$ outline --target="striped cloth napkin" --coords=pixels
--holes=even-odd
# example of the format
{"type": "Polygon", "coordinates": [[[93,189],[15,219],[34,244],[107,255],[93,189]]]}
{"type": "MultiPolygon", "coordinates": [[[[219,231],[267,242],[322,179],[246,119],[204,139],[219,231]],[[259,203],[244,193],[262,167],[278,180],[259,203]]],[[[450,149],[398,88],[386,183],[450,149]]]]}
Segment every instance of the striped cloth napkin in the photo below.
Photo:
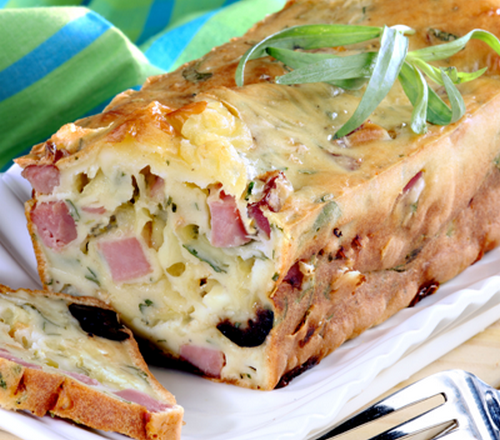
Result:
{"type": "Polygon", "coordinates": [[[64,123],[101,111],[114,95],[128,88],[139,88],[148,76],[170,71],[188,61],[199,57],[214,47],[242,34],[257,21],[283,7],[285,0],[0,0],[0,170],[4,170],[12,164],[12,158],[28,152],[31,146],[46,139],[64,123]]]}

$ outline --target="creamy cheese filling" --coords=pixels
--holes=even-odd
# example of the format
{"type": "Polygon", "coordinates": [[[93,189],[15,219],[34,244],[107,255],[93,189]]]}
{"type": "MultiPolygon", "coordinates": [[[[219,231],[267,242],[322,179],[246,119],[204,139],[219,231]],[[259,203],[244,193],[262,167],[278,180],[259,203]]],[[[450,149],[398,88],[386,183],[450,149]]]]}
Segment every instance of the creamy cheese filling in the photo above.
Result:
{"type": "Polygon", "coordinates": [[[271,209],[278,209],[293,189],[282,175],[272,175],[274,188],[266,190],[266,181],[257,179],[255,169],[245,155],[252,145],[246,126],[221,103],[211,100],[204,111],[187,119],[182,128],[182,139],[176,139],[176,154],[134,154],[138,146],[135,139],[125,138],[118,148],[101,150],[96,158],[61,171],[61,183],[50,195],[39,195],[38,206],[64,200],[76,229],[76,239],[57,249],[45,245],[50,277],[46,282],[55,290],[75,295],[82,294],[98,296],[112,304],[119,312],[124,322],[139,334],[192,363],[207,375],[259,382],[265,377],[265,342],[237,341],[219,328],[222,323],[241,332],[264,319],[268,334],[272,326],[268,294],[276,284],[279,258],[274,251],[282,233],[271,217],[267,206],[261,208],[259,220],[268,223],[269,237],[248,213],[247,206],[263,198],[267,193],[271,209]],[[204,366],[205,359],[218,354],[217,370],[204,366]]]}
{"type": "Polygon", "coordinates": [[[48,298],[41,294],[35,294],[25,291],[21,291],[15,294],[0,294],[0,357],[8,359],[22,365],[68,376],[116,397],[115,392],[132,389],[140,391],[155,399],[160,399],[151,386],[146,372],[137,367],[129,352],[121,342],[90,335],[82,329],[77,319],[73,317],[68,308],[68,300],[48,298]]]}
{"type": "MultiPolygon", "coordinates": [[[[208,375],[255,385],[264,383],[267,375],[265,338],[273,326],[271,296],[279,280],[283,280],[281,254],[292,246],[291,242],[332,226],[341,213],[334,199],[349,186],[348,180],[365,181],[386,160],[383,148],[372,158],[363,143],[372,139],[399,149],[405,140],[393,141],[387,129],[371,122],[357,134],[356,149],[347,140],[333,141],[332,134],[347,118],[347,109],[355,109],[358,99],[326,83],[284,88],[266,83],[236,92],[226,89],[215,91],[213,96],[199,96],[201,108],[183,116],[181,109],[169,118],[175,129],[174,137],[157,130],[152,122],[143,132],[136,123],[116,128],[93,147],[92,155],[74,153],[61,167],[60,184],[49,194],[38,194],[37,205],[53,209],[51,204],[65,202],[68,220],[75,229],[68,244],[54,246],[39,237],[48,262],[46,283],[55,291],[98,296],[114,305],[126,324],[173,355],[187,360],[208,375]],[[288,225],[302,220],[303,215],[311,215],[309,230],[295,238],[287,235],[288,225]]],[[[389,105],[373,114],[373,120],[399,132],[400,139],[409,135],[398,123],[408,106],[389,96],[389,105]]],[[[152,104],[143,111],[158,112],[152,104]]]]}

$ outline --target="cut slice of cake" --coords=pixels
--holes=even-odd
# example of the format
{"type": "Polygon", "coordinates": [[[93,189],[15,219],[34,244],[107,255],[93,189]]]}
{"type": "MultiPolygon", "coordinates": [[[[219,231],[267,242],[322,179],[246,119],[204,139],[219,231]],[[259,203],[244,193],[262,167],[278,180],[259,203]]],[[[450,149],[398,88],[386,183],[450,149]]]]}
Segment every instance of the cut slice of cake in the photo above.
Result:
{"type": "MultiPolygon", "coordinates": [[[[428,294],[470,265],[500,242],[500,185],[498,129],[500,123],[500,86],[498,56],[478,40],[441,64],[469,71],[488,65],[489,73],[474,81],[458,85],[468,111],[458,122],[445,126],[429,126],[427,134],[417,135],[408,127],[413,109],[398,83],[361,128],[338,140],[334,136],[360,102],[360,94],[324,82],[289,86],[275,84],[274,78],[288,70],[270,56],[247,62],[245,86],[235,87],[236,64],[251,45],[286,27],[315,23],[353,23],[378,26],[404,24],[416,30],[410,41],[411,50],[438,43],[435,29],[460,37],[478,26],[500,35],[500,23],[494,13],[500,2],[458,0],[409,2],[397,0],[329,1],[296,0],[255,27],[252,31],[170,74],[151,78],[140,91],[130,91],[117,96],[103,113],[64,126],[46,142],[34,147],[31,154],[18,160],[35,193],[25,207],[43,284],[50,290],[95,296],[111,304],[134,332],[165,355],[212,379],[258,389],[273,389],[313,365],[344,342],[428,294]]],[[[371,51],[376,41],[356,47],[356,51],[371,51]]],[[[329,50],[344,56],[350,48],[338,47],[329,50]]]]}
{"type": "Polygon", "coordinates": [[[12,410],[27,410],[38,416],[50,415],[72,420],[80,424],[101,430],[118,432],[140,440],[169,440],[180,439],[183,411],[176,403],[174,398],[151,374],[139,351],[131,332],[119,323],[116,313],[111,308],[95,298],[76,297],[55,293],[20,289],[15,291],[0,285],[0,407],[12,410]]]}

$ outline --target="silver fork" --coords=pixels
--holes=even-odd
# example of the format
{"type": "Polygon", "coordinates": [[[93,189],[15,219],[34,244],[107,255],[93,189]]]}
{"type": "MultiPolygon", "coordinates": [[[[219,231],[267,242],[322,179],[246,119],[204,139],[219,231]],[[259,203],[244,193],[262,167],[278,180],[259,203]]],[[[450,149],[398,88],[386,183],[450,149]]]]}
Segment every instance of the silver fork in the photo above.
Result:
{"type": "Polygon", "coordinates": [[[490,386],[472,374],[461,370],[450,370],[434,374],[404,388],[361,411],[315,440],[325,440],[334,438],[341,434],[350,432],[359,427],[386,415],[431,398],[440,395],[444,398],[444,403],[413,418],[370,438],[369,440],[393,440],[411,437],[447,424],[433,439],[460,440],[476,439],[481,440],[500,440],[500,392],[490,386]]]}

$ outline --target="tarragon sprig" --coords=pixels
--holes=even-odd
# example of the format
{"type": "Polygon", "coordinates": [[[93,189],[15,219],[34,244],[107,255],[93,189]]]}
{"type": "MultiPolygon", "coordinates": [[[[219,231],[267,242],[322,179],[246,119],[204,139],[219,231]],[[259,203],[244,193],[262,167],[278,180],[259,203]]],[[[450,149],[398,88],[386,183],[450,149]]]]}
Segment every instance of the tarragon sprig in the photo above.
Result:
{"type": "Polygon", "coordinates": [[[247,51],[241,59],[236,72],[236,84],[241,87],[244,83],[244,69],[249,60],[269,55],[295,70],[275,79],[277,84],[295,84],[317,82],[326,82],[348,90],[366,88],[358,106],[350,118],[335,134],[336,139],[345,136],[360,126],[376,108],[389,92],[397,78],[413,107],[411,129],[418,134],[427,132],[427,122],[438,125],[447,125],[460,119],[466,112],[464,101],[456,85],[479,78],[487,68],[472,72],[460,72],[454,67],[445,68],[433,66],[429,62],[446,59],[463,49],[472,38],[483,41],[500,55],[500,42],[493,34],[477,28],[464,36],[445,43],[408,52],[408,35],[413,33],[412,29],[403,25],[384,27],[333,24],[335,25],[308,25],[292,27],[271,35],[247,51]],[[376,52],[372,51],[356,53],[348,56],[297,51],[349,45],[368,41],[376,38],[380,38],[380,49],[376,52]],[[448,97],[449,107],[428,84],[426,78],[444,88],[448,97]]]}

